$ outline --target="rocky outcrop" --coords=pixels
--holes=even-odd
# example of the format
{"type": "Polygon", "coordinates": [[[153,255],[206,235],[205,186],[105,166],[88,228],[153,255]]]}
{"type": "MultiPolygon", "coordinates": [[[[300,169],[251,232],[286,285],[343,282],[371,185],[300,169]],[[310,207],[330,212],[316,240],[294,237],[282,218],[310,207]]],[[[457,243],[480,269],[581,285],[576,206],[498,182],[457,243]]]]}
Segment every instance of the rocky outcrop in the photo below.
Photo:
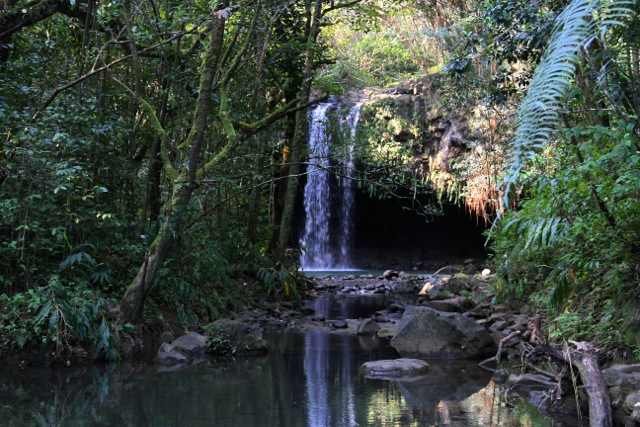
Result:
{"type": "Polygon", "coordinates": [[[418,307],[408,306],[403,316],[399,323],[396,334],[391,341],[391,344],[402,357],[416,357],[428,359],[465,359],[478,358],[495,353],[496,347],[493,339],[487,330],[469,318],[457,313],[444,313],[425,307],[418,307]]]}
{"type": "Polygon", "coordinates": [[[450,171],[451,160],[460,156],[469,150],[466,142],[469,138],[470,130],[466,120],[455,112],[442,107],[436,90],[432,86],[433,82],[425,78],[367,94],[367,101],[362,113],[360,127],[365,128],[375,128],[379,137],[386,141],[399,143],[410,149],[413,159],[413,168],[424,173],[431,171],[450,171]]]}
{"type": "Polygon", "coordinates": [[[394,379],[412,377],[418,376],[426,373],[429,369],[428,363],[422,360],[415,359],[401,358],[402,359],[374,361],[364,363],[360,369],[361,373],[366,377],[380,379],[394,379]]]}

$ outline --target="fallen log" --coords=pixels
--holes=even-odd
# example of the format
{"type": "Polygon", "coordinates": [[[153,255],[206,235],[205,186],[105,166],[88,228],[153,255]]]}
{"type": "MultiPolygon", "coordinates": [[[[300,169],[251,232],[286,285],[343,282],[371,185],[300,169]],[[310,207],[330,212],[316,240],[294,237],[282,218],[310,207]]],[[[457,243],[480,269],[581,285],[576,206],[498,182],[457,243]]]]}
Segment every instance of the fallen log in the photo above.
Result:
{"type": "Polygon", "coordinates": [[[581,379],[589,399],[589,419],[591,427],[612,427],[611,401],[606,382],[599,367],[597,351],[590,343],[570,341],[571,344],[575,346],[575,350],[566,346],[564,351],[560,351],[554,347],[547,343],[539,347],[547,354],[557,360],[575,366],[578,370],[581,379]]]}

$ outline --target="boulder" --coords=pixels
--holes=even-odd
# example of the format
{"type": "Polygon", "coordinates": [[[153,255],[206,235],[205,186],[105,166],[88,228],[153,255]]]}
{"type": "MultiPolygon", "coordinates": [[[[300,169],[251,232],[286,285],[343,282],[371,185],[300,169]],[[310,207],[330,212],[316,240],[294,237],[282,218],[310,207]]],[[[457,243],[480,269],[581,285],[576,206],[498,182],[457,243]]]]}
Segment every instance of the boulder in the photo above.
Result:
{"type": "Polygon", "coordinates": [[[203,355],[207,349],[207,337],[203,335],[193,332],[188,332],[188,333],[174,340],[171,344],[173,349],[192,359],[203,355]]]}
{"type": "Polygon", "coordinates": [[[158,363],[165,365],[187,364],[190,360],[186,356],[174,349],[170,343],[162,343],[158,352],[155,359],[158,363]]]}
{"type": "Polygon", "coordinates": [[[425,373],[429,370],[429,366],[426,361],[414,359],[402,358],[401,359],[391,360],[386,360],[366,362],[361,366],[360,371],[365,377],[381,379],[393,379],[411,377],[417,376],[425,373]]]}
{"type": "Polygon", "coordinates": [[[603,370],[603,375],[609,387],[619,386],[631,391],[632,390],[640,390],[640,364],[635,364],[631,365],[615,365],[603,370]]]}
{"type": "Polygon", "coordinates": [[[373,319],[366,319],[358,325],[357,334],[358,335],[374,336],[380,328],[380,327],[373,319]]]}
{"type": "Polygon", "coordinates": [[[636,408],[640,407],[640,390],[631,393],[627,395],[624,402],[622,407],[626,414],[631,414],[636,408]]]}
{"type": "Polygon", "coordinates": [[[335,329],[347,329],[348,327],[348,323],[344,320],[334,320],[332,324],[335,329]]]}
{"type": "MultiPolygon", "coordinates": [[[[419,295],[428,295],[430,291],[437,287],[435,282],[426,282],[423,286],[421,290],[419,291],[419,295]]],[[[441,284],[440,287],[442,286],[441,284]]]]}
{"type": "Polygon", "coordinates": [[[391,280],[395,279],[399,277],[399,273],[397,271],[391,270],[387,270],[383,273],[382,277],[387,280],[391,280]]]}
{"type": "Polygon", "coordinates": [[[455,295],[457,295],[464,290],[468,290],[469,288],[468,284],[463,280],[457,277],[453,277],[449,278],[445,278],[440,281],[427,281],[419,293],[419,295],[426,295],[429,300],[441,300],[450,298],[455,295]]]}
{"type": "Polygon", "coordinates": [[[164,343],[171,343],[175,338],[172,332],[170,331],[164,331],[161,335],[161,342],[164,343]]]}
{"type": "Polygon", "coordinates": [[[203,335],[193,332],[188,333],[176,339],[172,343],[163,342],[156,356],[156,361],[164,365],[187,364],[192,363],[197,360],[202,359],[207,349],[207,338],[203,335]]]}
{"type": "Polygon", "coordinates": [[[425,307],[417,307],[409,306],[406,310],[398,325],[396,335],[391,339],[391,344],[402,357],[414,357],[430,359],[466,359],[483,357],[495,354],[496,349],[494,341],[488,331],[469,318],[457,313],[444,313],[425,307]]]}

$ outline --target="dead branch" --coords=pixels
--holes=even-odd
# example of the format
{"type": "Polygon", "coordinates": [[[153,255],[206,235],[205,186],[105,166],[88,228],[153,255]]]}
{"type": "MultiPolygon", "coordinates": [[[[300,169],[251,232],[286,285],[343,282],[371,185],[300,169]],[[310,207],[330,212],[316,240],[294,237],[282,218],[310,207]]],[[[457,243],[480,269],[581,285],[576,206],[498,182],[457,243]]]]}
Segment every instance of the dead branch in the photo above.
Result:
{"type": "Polygon", "coordinates": [[[495,372],[495,370],[486,366],[489,362],[494,362],[499,365],[502,357],[503,349],[504,345],[513,338],[520,335],[522,331],[515,331],[500,340],[498,348],[496,355],[479,363],[479,366],[485,369],[490,371],[495,372]]]}

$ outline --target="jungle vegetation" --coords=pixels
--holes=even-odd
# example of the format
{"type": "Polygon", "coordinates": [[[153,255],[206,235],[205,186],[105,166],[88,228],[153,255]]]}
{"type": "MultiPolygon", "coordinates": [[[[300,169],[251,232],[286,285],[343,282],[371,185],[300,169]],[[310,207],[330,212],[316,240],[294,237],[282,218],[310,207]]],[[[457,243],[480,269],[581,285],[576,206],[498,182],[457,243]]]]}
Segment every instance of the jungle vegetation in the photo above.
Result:
{"type": "Polygon", "coordinates": [[[640,354],[636,306],[640,268],[640,188],[638,7],[633,1],[555,0],[426,1],[422,0],[182,0],[0,0],[0,346],[12,349],[46,345],[63,361],[74,347],[85,347],[93,358],[117,359],[123,337],[146,330],[162,330],[170,312],[184,325],[200,325],[242,305],[253,291],[275,298],[296,298],[297,253],[289,249],[296,194],[304,160],[308,108],[330,95],[425,77],[437,85],[443,107],[469,117],[474,161],[450,165],[457,180],[456,197],[475,216],[492,224],[488,238],[498,298],[517,300],[549,317],[552,336],[558,339],[598,339],[613,355],[640,354]]]}

